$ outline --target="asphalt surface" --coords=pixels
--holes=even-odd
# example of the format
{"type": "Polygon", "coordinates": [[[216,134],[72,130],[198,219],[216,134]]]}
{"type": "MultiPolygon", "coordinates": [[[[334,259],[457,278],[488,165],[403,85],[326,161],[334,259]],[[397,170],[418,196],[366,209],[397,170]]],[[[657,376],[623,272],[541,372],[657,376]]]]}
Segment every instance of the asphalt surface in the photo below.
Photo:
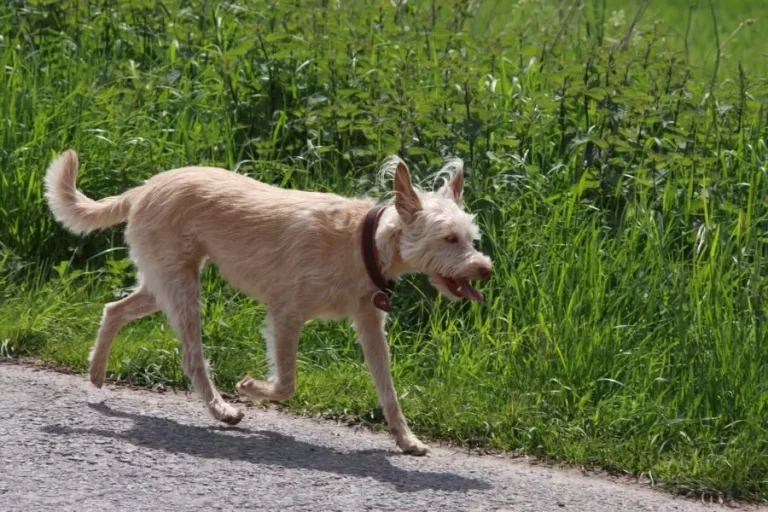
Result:
{"type": "Polygon", "coordinates": [[[271,510],[332,511],[336,510],[547,511],[689,511],[734,509],[668,495],[639,484],[615,481],[603,476],[586,476],[575,470],[559,470],[501,457],[469,455],[453,449],[434,447],[429,457],[417,458],[401,455],[388,435],[344,426],[331,421],[299,417],[259,407],[250,407],[239,427],[218,426],[208,415],[199,399],[190,393],[159,393],[109,385],[100,391],[92,387],[85,376],[68,375],[25,365],[0,363],[0,510],[6,511],[271,510]]]}

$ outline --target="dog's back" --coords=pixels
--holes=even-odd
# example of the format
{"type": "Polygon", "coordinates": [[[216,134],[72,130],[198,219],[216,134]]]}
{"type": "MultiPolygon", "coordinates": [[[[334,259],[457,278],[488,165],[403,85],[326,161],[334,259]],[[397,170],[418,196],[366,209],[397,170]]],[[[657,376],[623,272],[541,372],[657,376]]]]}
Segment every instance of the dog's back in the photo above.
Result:
{"type": "Polygon", "coordinates": [[[301,301],[305,311],[322,316],[341,316],[350,310],[345,301],[371,285],[364,279],[355,281],[353,276],[365,276],[359,253],[359,231],[363,217],[374,202],[368,200],[352,199],[326,193],[281,189],[223,169],[207,167],[187,167],[161,173],[148,180],[132,200],[126,236],[132,247],[176,244],[180,258],[193,253],[209,257],[231,284],[267,303],[278,301],[301,301]]]}
{"type": "Polygon", "coordinates": [[[211,259],[231,284],[268,303],[276,301],[300,301],[307,313],[330,317],[344,315],[351,306],[345,302],[369,286],[360,257],[358,234],[362,219],[373,203],[370,199],[350,199],[335,194],[282,189],[221,168],[209,167],[186,167],[163,172],[118,196],[95,201],[76,190],[77,154],[68,150],[52,164],[47,173],[47,196],[55,217],[76,233],[85,233],[127,221],[126,236],[132,256],[144,273],[169,274],[186,265],[198,267],[206,257],[211,259]]]}

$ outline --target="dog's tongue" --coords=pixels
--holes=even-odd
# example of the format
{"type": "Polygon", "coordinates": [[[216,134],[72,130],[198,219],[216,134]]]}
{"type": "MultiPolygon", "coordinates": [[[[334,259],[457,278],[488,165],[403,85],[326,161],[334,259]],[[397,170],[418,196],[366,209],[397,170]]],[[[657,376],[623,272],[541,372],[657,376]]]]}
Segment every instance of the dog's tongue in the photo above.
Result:
{"type": "Polygon", "coordinates": [[[457,290],[461,296],[469,300],[479,302],[483,301],[484,297],[482,293],[471,286],[467,280],[463,279],[455,279],[455,281],[458,286],[457,290]]]}

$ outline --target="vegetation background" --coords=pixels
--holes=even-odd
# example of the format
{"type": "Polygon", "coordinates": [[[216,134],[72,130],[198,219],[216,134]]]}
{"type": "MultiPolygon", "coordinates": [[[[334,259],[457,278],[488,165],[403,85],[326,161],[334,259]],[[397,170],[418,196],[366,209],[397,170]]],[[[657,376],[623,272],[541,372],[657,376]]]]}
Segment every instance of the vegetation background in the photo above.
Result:
{"type": "MultiPolygon", "coordinates": [[[[395,381],[408,417],[419,434],[635,474],[674,489],[764,500],[768,498],[768,344],[766,340],[768,191],[766,9],[762,2],[747,0],[639,1],[598,0],[442,1],[317,0],[267,1],[163,0],[5,0],[0,13],[0,357],[32,356],[83,371],[103,304],[127,293],[134,277],[119,228],[78,239],[54,223],[42,199],[42,178],[53,156],[70,146],[82,156],[81,188],[94,197],[118,193],[167,168],[196,163],[224,166],[280,186],[353,194],[381,194],[373,180],[377,163],[393,152],[403,156],[423,179],[447,156],[458,155],[468,163],[467,202],[483,226],[482,249],[493,255],[497,270],[483,305],[447,304],[416,275],[400,283],[390,329],[395,381]]],[[[297,411],[333,412],[380,424],[382,416],[351,329],[347,325],[311,323],[302,333],[298,393],[289,405],[297,411]]],[[[211,267],[204,273],[204,342],[218,384],[227,390],[247,372],[265,373],[264,347],[258,332],[265,310],[227,286],[211,267]]],[[[184,386],[177,342],[160,315],[125,327],[114,347],[109,368],[112,378],[152,386],[184,386]]]]}

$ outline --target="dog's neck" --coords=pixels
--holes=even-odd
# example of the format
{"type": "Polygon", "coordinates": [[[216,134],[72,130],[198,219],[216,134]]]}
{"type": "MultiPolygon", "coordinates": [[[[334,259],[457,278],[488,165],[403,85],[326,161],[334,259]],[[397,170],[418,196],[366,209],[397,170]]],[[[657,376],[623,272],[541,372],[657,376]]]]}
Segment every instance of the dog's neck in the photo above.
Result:
{"type": "Polygon", "coordinates": [[[384,277],[388,280],[393,280],[406,273],[412,270],[401,257],[400,250],[400,239],[402,231],[401,225],[402,221],[394,206],[390,206],[383,212],[375,235],[376,247],[379,253],[379,261],[384,277]]]}

